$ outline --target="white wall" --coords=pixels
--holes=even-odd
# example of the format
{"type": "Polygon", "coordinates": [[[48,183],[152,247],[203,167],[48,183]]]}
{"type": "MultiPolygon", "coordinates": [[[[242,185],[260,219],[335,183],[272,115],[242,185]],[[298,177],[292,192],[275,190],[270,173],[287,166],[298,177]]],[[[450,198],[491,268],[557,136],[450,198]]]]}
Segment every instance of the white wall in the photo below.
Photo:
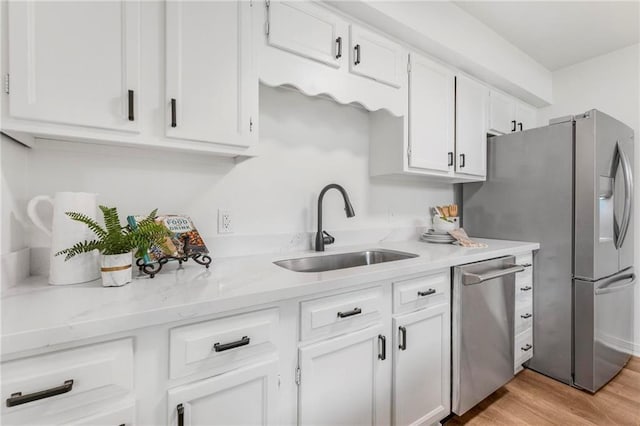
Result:
{"type": "MultiPolygon", "coordinates": [[[[635,225],[635,267],[640,270],[640,110],[640,43],[559,70],[553,73],[553,83],[554,105],[540,109],[538,116],[540,125],[546,125],[550,118],[580,113],[593,108],[598,109],[624,122],[634,129],[635,135],[635,225]]],[[[640,356],[640,285],[636,285],[635,336],[635,353],[640,356]]]]}
{"type": "MultiPolygon", "coordinates": [[[[357,216],[350,219],[345,218],[342,200],[337,191],[327,192],[324,205],[324,228],[330,232],[343,244],[351,242],[347,237],[340,238],[340,230],[426,226],[428,206],[453,202],[453,185],[430,183],[426,180],[397,180],[370,178],[368,174],[369,114],[360,108],[339,105],[327,99],[307,97],[291,90],[260,87],[260,139],[257,156],[234,165],[232,161],[199,155],[158,152],[41,140],[30,154],[29,195],[48,194],[62,190],[95,192],[99,194],[99,202],[118,206],[123,213],[145,213],[156,207],[163,213],[185,213],[191,216],[208,244],[212,246],[218,256],[271,250],[269,246],[239,248],[228,244],[227,239],[242,237],[243,244],[252,244],[250,236],[261,237],[270,234],[282,234],[289,239],[300,234],[315,232],[317,195],[324,185],[334,182],[344,185],[349,194],[357,216]],[[234,236],[216,238],[218,208],[231,210],[234,236]]],[[[39,231],[33,230],[32,245],[43,246],[49,243],[39,231]]],[[[272,247],[277,252],[281,247],[272,247]]]]}

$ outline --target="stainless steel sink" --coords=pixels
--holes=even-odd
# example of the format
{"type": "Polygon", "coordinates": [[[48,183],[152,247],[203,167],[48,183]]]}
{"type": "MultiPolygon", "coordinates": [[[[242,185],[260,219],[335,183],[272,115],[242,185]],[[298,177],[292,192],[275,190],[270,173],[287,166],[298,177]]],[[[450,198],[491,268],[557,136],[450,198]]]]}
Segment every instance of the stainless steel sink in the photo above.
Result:
{"type": "Polygon", "coordinates": [[[375,264],[414,258],[419,256],[412,253],[382,249],[372,249],[363,251],[320,256],[314,256],[276,261],[275,264],[286,269],[298,272],[321,272],[375,264]]]}

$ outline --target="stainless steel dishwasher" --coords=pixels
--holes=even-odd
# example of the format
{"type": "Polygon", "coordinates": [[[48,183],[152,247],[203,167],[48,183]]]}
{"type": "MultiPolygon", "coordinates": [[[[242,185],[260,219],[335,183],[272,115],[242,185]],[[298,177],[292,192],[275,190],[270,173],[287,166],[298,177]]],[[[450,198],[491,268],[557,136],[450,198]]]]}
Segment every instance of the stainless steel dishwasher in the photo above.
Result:
{"type": "Polygon", "coordinates": [[[515,273],[523,271],[524,267],[515,264],[515,256],[508,256],[456,267],[454,271],[452,301],[452,411],[460,416],[509,381],[514,376],[514,360],[513,356],[514,338],[515,273]]]}

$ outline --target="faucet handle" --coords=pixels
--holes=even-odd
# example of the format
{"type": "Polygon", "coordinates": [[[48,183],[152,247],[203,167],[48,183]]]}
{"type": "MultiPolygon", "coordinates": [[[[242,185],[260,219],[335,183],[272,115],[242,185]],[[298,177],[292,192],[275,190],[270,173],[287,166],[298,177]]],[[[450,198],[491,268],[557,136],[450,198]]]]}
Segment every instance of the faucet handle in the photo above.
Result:
{"type": "Polygon", "coordinates": [[[327,232],[323,230],[323,241],[325,245],[332,244],[335,242],[335,238],[332,236],[327,232]]]}

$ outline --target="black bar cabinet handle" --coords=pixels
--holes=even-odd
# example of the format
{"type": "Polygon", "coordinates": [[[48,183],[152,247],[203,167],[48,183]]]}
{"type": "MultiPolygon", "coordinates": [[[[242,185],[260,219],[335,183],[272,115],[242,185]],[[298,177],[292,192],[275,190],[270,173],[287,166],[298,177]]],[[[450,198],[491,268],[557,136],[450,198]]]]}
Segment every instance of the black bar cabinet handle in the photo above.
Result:
{"type": "Polygon", "coordinates": [[[183,404],[178,404],[176,408],[177,410],[178,417],[177,420],[178,426],[184,426],[184,408],[183,404]]]}
{"type": "Polygon", "coordinates": [[[132,90],[128,90],[128,120],[130,121],[134,121],[134,91],[132,90]]]}
{"type": "Polygon", "coordinates": [[[512,120],[511,123],[512,123],[512,127],[511,131],[514,132],[516,131],[516,120],[512,120]]]}
{"type": "Polygon", "coordinates": [[[340,318],[344,318],[360,314],[362,313],[362,309],[357,307],[353,309],[353,310],[345,312],[338,312],[337,315],[340,318]]]}
{"type": "Polygon", "coordinates": [[[171,127],[175,128],[176,127],[177,127],[176,108],[176,100],[177,99],[173,98],[171,100],[171,127]]]}
{"type": "Polygon", "coordinates": [[[407,349],[407,338],[406,329],[403,325],[399,327],[400,336],[400,340],[399,349],[403,351],[407,349]]]}
{"type": "Polygon", "coordinates": [[[224,344],[219,343],[219,342],[214,344],[213,348],[215,352],[221,352],[235,348],[248,345],[250,344],[250,340],[247,336],[243,336],[240,340],[224,344]]]}
{"type": "Polygon", "coordinates": [[[354,65],[358,65],[360,64],[361,56],[360,58],[361,52],[361,48],[359,44],[356,44],[354,48],[355,54],[355,55],[354,65]]]}
{"type": "Polygon", "coordinates": [[[531,350],[532,349],[532,345],[531,344],[527,344],[523,347],[521,347],[521,350],[526,352],[527,351],[531,350]]]}
{"type": "Polygon", "coordinates": [[[382,335],[379,335],[378,337],[381,348],[379,351],[378,358],[380,360],[385,360],[386,358],[386,337],[382,335]]]}
{"type": "Polygon", "coordinates": [[[39,400],[70,392],[73,387],[74,380],[66,380],[63,385],[45,390],[23,395],[22,392],[18,392],[11,394],[11,397],[6,400],[6,406],[11,407],[20,405],[39,400]]]}
{"type": "Polygon", "coordinates": [[[460,154],[460,168],[466,167],[465,166],[466,163],[465,158],[465,154],[460,154]]]}
{"type": "Polygon", "coordinates": [[[448,166],[453,166],[454,164],[454,153],[452,152],[448,152],[448,166]]]}
{"type": "Polygon", "coordinates": [[[533,315],[529,313],[525,313],[527,314],[521,315],[521,318],[526,319],[533,317],[531,316],[533,315]]]}
{"type": "Polygon", "coordinates": [[[521,122],[518,123],[519,129],[519,131],[523,131],[523,123],[521,122]]]}
{"type": "Polygon", "coordinates": [[[342,57],[342,37],[337,37],[336,41],[337,45],[337,52],[335,56],[336,59],[338,59],[342,57]]]}
{"type": "Polygon", "coordinates": [[[519,266],[521,266],[525,268],[531,267],[533,265],[530,263],[524,263],[519,266]]]}
{"type": "Polygon", "coordinates": [[[418,291],[418,296],[422,297],[434,294],[436,293],[436,290],[431,288],[425,291],[418,291]]]}
{"type": "Polygon", "coordinates": [[[532,289],[532,287],[528,286],[524,286],[526,287],[521,287],[520,290],[523,291],[528,291],[532,289]]]}

